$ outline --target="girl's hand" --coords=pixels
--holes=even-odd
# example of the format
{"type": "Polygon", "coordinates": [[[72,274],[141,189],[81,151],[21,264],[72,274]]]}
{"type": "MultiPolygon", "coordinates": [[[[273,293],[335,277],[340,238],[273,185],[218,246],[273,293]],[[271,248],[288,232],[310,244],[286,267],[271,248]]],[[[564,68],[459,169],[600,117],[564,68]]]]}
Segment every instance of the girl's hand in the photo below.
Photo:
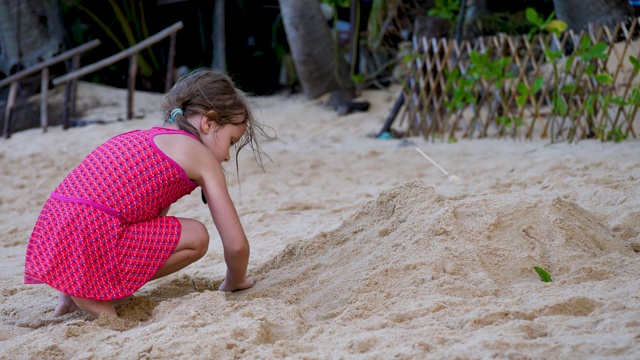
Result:
{"type": "Polygon", "coordinates": [[[254,283],[254,278],[250,277],[245,279],[245,281],[239,284],[231,284],[227,282],[226,278],[219,287],[218,290],[221,291],[230,291],[230,292],[234,291],[247,289],[253,286],[255,282],[254,283]]]}

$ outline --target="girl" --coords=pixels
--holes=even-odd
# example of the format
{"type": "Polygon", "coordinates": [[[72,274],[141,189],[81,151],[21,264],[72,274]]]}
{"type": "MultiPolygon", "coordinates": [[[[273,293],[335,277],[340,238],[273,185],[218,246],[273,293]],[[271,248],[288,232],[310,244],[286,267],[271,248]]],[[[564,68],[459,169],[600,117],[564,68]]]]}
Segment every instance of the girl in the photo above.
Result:
{"type": "Polygon", "coordinates": [[[165,126],[128,132],[114,137],[90,153],[57,187],[46,202],[37,220],[27,247],[25,266],[25,284],[46,283],[59,291],[55,317],[80,309],[95,315],[117,316],[112,300],[127,298],[147,282],[175,272],[203,257],[208,249],[209,235],[205,226],[196,220],[166,216],[170,205],[200,186],[222,241],[228,273],[218,290],[229,291],[248,289],[255,281],[246,275],[249,255],[249,244],[229,194],[221,164],[230,159],[229,150],[235,144],[236,154],[247,144],[259,155],[256,135],[263,135],[262,129],[251,114],[245,95],[237,89],[227,75],[208,69],[201,69],[182,77],[163,99],[165,126]]]}

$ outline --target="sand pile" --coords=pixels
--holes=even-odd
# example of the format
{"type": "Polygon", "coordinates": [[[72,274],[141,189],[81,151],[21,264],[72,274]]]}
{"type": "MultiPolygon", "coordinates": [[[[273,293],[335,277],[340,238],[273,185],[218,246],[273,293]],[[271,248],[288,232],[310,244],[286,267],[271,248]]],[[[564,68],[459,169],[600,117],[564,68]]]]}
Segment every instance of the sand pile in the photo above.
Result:
{"type": "MultiPolygon", "coordinates": [[[[589,284],[616,276],[616,264],[638,262],[637,255],[630,246],[619,241],[593,214],[574,203],[558,198],[536,198],[514,195],[469,196],[447,199],[421,182],[415,181],[381,193],[377,199],[367,204],[336,230],[324,233],[306,241],[290,245],[280,254],[255,271],[265,279],[247,293],[257,297],[279,299],[299,309],[305,325],[358,328],[356,334],[342,338],[345,347],[356,353],[376,354],[386,357],[398,353],[415,356],[440,344],[453,331],[466,334],[458,340],[470,347],[462,356],[487,356],[506,349],[492,341],[482,341],[480,350],[473,343],[498,329],[515,326],[523,340],[542,339],[559,330],[542,326],[548,319],[560,317],[575,318],[586,317],[606,305],[588,291],[589,284]],[[388,337],[387,332],[400,333],[424,328],[423,339],[413,339],[404,349],[394,336],[388,337]],[[533,269],[534,265],[547,269],[555,280],[551,283],[543,283],[533,269]],[[556,292],[553,298],[545,298],[544,293],[556,292]]],[[[307,340],[313,342],[324,336],[318,334],[307,340]]],[[[344,348],[333,354],[338,356],[344,348]]]]}

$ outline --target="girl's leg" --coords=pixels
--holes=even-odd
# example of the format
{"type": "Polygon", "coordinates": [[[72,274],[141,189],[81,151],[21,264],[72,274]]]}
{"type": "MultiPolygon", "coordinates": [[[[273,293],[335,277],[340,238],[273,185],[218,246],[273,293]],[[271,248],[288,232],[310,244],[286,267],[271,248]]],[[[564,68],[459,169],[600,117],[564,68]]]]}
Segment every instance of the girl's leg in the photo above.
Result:
{"type": "MultiPolygon", "coordinates": [[[[205,226],[196,220],[179,218],[181,225],[181,233],[179,242],[172,254],[161,268],[156,273],[151,279],[155,279],[172,273],[179,270],[203,257],[206,253],[208,249],[209,239],[209,235],[205,226]]],[[[101,301],[70,296],[60,292],[58,306],[54,315],[59,316],[74,310],[81,309],[97,317],[103,315],[117,317],[115,307],[113,301],[101,301]]]]}
{"type": "Polygon", "coordinates": [[[79,310],[79,308],[69,295],[65,293],[58,291],[58,304],[56,308],[54,313],[54,317],[58,317],[74,311],[79,310]]]}
{"type": "Polygon", "coordinates": [[[171,274],[202,258],[207,253],[209,242],[209,235],[207,229],[201,222],[190,219],[178,218],[181,224],[181,233],[179,242],[174,251],[165,263],[155,274],[152,278],[152,280],[171,274]]]}

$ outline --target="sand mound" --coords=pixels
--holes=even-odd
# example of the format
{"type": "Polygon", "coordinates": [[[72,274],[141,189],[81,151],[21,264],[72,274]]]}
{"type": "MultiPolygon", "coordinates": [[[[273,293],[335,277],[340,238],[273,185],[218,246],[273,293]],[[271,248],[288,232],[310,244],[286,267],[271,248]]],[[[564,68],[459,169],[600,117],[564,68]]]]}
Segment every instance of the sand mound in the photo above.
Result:
{"type": "MultiPolygon", "coordinates": [[[[381,193],[376,200],[369,202],[337,229],[289,246],[280,254],[255,271],[263,282],[252,291],[253,295],[283,299],[288,303],[302,305],[308,320],[324,320],[339,317],[347,319],[383,316],[393,309],[394,298],[426,299],[443,296],[469,299],[499,296],[513,287],[534,290],[544,286],[532,267],[544,267],[558,283],[574,284],[592,280],[605,280],[615,272],[615,267],[593,268],[589,265],[602,258],[636,255],[631,247],[620,240],[592,214],[575,203],[561,199],[508,194],[469,196],[448,199],[437,194],[434,189],[419,181],[413,181],[381,193]]],[[[596,306],[597,302],[583,299],[561,311],[586,315],[596,306]]]]}

